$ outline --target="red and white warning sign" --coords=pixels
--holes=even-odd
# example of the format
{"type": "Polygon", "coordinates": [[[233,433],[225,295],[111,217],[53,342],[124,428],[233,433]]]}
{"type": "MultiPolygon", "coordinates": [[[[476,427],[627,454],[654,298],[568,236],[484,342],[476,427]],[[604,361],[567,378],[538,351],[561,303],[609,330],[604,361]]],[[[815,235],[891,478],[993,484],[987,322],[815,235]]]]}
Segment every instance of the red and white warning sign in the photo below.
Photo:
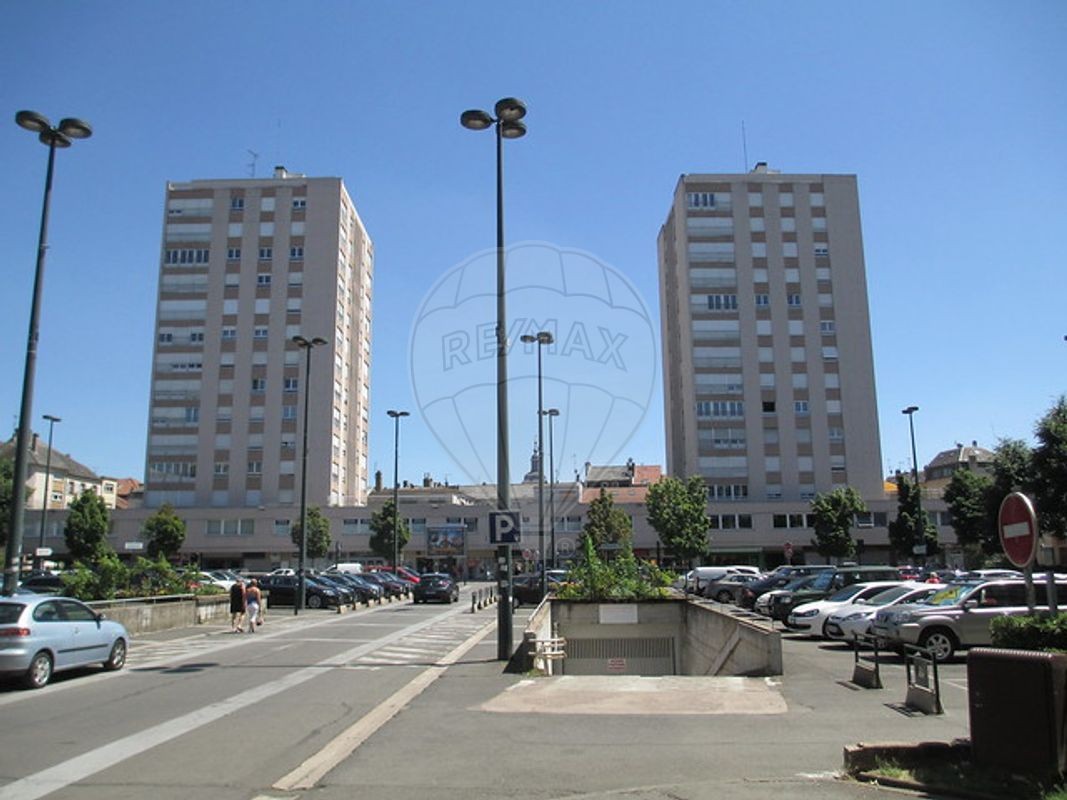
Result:
{"type": "Polygon", "coordinates": [[[1022,493],[1014,492],[1005,497],[1001,504],[998,514],[998,525],[1001,544],[1008,559],[1015,567],[1024,568],[1032,563],[1036,554],[1037,538],[1037,523],[1036,514],[1030,499],[1022,493]]]}

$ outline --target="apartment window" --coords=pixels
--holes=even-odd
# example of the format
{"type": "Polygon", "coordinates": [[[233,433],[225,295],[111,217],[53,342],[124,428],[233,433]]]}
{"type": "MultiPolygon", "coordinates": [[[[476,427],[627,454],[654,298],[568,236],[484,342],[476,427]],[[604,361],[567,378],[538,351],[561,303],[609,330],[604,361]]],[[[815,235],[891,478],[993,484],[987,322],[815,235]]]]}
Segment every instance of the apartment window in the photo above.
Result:
{"type": "Polygon", "coordinates": [[[783,242],[782,246],[783,256],[786,257],[798,257],[798,247],[796,242],[783,242]]]}
{"type": "Polygon", "coordinates": [[[755,304],[757,308],[769,308],[769,295],[764,293],[759,293],[755,295],[755,304]]]}
{"type": "Polygon", "coordinates": [[[794,293],[787,295],[787,305],[793,308],[797,308],[801,307],[801,295],[794,293]]]}
{"type": "Polygon", "coordinates": [[[822,356],[824,360],[836,360],[838,357],[838,351],[836,346],[824,346],[822,349],[822,356]]]}
{"type": "Polygon", "coordinates": [[[845,456],[841,455],[831,455],[831,471],[845,471],[845,456]]]}
{"type": "Polygon", "coordinates": [[[283,392],[294,392],[298,391],[299,379],[297,378],[285,378],[283,385],[283,392]]]}
{"type": "Polygon", "coordinates": [[[204,339],[204,333],[201,331],[194,331],[189,333],[189,339],[190,343],[203,343],[204,339]]]}
{"type": "Polygon", "coordinates": [[[236,328],[231,326],[227,326],[222,328],[221,333],[221,340],[231,340],[236,338],[236,328]]]}
{"type": "Polygon", "coordinates": [[[737,296],[734,294],[717,294],[707,296],[708,309],[717,311],[724,310],[737,310],[737,296]]]}
{"type": "Polygon", "coordinates": [[[281,536],[289,536],[291,529],[291,521],[287,519],[274,519],[274,534],[281,536]]]}
{"type": "Polygon", "coordinates": [[[832,426],[828,428],[828,437],[830,441],[843,441],[844,437],[843,428],[832,426]]]}
{"type": "Polygon", "coordinates": [[[762,207],[763,203],[762,192],[748,192],[748,203],[750,207],[762,207]]]}
{"type": "Polygon", "coordinates": [[[164,256],[164,264],[169,265],[205,265],[209,263],[210,257],[210,250],[201,248],[183,248],[179,249],[167,249],[164,256]]]}
{"type": "Polygon", "coordinates": [[[718,499],[744,499],[748,497],[748,489],[747,484],[716,484],[709,487],[709,496],[718,499]]]}
{"type": "Polygon", "coordinates": [[[765,220],[761,217],[752,217],[749,221],[750,231],[752,232],[761,233],[765,232],[765,220]]]}
{"type": "Polygon", "coordinates": [[[693,192],[687,194],[687,198],[688,208],[695,209],[714,209],[716,206],[716,197],[715,193],[707,192],[693,192]]]}
{"type": "Polygon", "coordinates": [[[244,209],[244,197],[231,197],[231,210],[240,211],[244,209]]]}
{"type": "Polygon", "coordinates": [[[825,205],[825,201],[824,194],[820,192],[814,192],[810,194],[810,205],[814,207],[821,207],[825,205]]]}
{"type": "Polygon", "coordinates": [[[752,256],[755,258],[765,258],[767,254],[765,242],[751,242],[752,256]]]}
{"type": "Polygon", "coordinates": [[[257,460],[247,461],[247,473],[250,475],[262,475],[262,461],[257,460]]]}
{"type": "Polygon", "coordinates": [[[255,394],[260,394],[265,392],[266,382],[265,378],[256,377],[251,379],[251,391],[255,394]]]}
{"type": "Polygon", "coordinates": [[[169,344],[173,342],[173,333],[160,333],[158,336],[158,342],[161,344],[169,344]]]}
{"type": "Polygon", "coordinates": [[[792,192],[783,192],[779,194],[779,205],[783,207],[789,207],[793,206],[794,202],[794,196],[792,192]]]}
{"type": "Polygon", "coordinates": [[[303,246],[294,246],[290,248],[290,260],[295,261],[302,261],[304,257],[304,250],[303,246]]]}
{"type": "Polygon", "coordinates": [[[223,476],[228,475],[229,471],[229,466],[228,462],[214,462],[214,474],[217,476],[223,476]]]}
{"type": "Polygon", "coordinates": [[[766,488],[766,498],[770,500],[777,500],[782,498],[782,490],[780,484],[768,484],[766,488]]]}
{"type": "Polygon", "coordinates": [[[696,404],[696,413],[698,418],[707,418],[711,416],[711,401],[698,401],[696,404]]]}
{"type": "Polygon", "coordinates": [[[273,247],[259,247],[259,260],[272,260],[273,256],[273,247]]]}
{"type": "Polygon", "coordinates": [[[740,418],[744,416],[744,403],[741,401],[712,401],[711,406],[711,416],[721,418],[740,418]]]}
{"type": "Polygon", "coordinates": [[[796,231],[796,220],[792,217],[783,217],[781,220],[781,228],[782,232],[793,233],[796,231]]]}
{"type": "Polygon", "coordinates": [[[297,417],[297,407],[294,405],[285,405],[282,409],[282,420],[295,420],[297,417]]]}
{"type": "Polygon", "coordinates": [[[306,198],[294,198],[292,201],[292,206],[293,210],[306,210],[306,198]]]}
{"type": "Polygon", "coordinates": [[[762,414],[774,414],[776,411],[776,405],[775,401],[762,401],[762,414]]]}
{"type": "Polygon", "coordinates": [[[820,321],[820,333],[823,335],[832,335],[836,333],[835,321],[831,320],[820,321]]]}
{"type": "Polygon", "coordinates": [[[257,275],[257,285],[262,286],[269,286],[271,283],[271,274],[267,273],[262,273],[257,275]]]}
{"type": "Polygon", "coordinates": [[[814,255],[816,258],[829,256],[829,250],[828,246],[824,245],[815,245],[814,248],[814,255]]]}
{"type": "Polygon", "coordinates": [[[241,256],[241,248],[237,247],[232,247],[227,249],[227,261],[236,261],[240,260],[241,256]]]}
{"type": "Polygon", "coordinates": [[[809,416],[809,401],[799,400],[794,402],[794,411],[797,416],[809,416]]]}
{"type": "Polygon", "coordinates": [[[840,388],[840,375],[837,373],[829,372],[825,374],[824,379],[825,387],[829,389],[831,388],[835,389],[840,388]]]}
{"type": "Polygon", "coordinates": [[[825,217],[812,217],[812,230],[815,232],[827,232],[827,221],[825,217]]]}
{"type": "Polygon", "coordinates": [[[268,327],[254,327],[254,339],[264,339],[268,338],[268,327]]]}
{"type": "Polygon", "coordinates": [[[746,435],[744,429],[722,428],[718,428],[711,431],[711,440],[714,447],[726,449],[744,449],[746,445],[746,435]]]}
{"type": "Polygon", "coordinates": [[[199,422],[199,412],[200,410],[198,406],[188,407],[184,409],[184,419],[187,424],[194,424],[199,422]]]}

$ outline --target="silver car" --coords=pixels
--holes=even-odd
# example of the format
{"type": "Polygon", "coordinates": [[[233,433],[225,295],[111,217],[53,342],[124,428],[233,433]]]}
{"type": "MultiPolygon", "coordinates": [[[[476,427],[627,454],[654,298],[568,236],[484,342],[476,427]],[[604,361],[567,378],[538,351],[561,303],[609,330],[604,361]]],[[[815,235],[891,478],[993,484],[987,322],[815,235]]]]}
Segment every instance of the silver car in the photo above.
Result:
{"type": "Polygon", "coordinates": [[[21,676],[25,686],[34,689],[44,687],[56,672],[98,663],[108,670],[119,670],[125,665],[130,636],[124,626],[116,621],[108,620],[80,601],[66,597],[16,595],[0,597],[0,674],[21,676]]]}

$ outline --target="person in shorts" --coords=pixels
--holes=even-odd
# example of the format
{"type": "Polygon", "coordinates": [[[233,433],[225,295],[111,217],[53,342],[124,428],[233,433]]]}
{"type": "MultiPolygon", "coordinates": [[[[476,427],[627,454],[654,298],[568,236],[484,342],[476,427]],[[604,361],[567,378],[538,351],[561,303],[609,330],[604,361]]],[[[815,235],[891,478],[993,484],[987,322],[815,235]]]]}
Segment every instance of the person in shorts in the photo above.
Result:
{"type": "Polygon", "coordinates": [[[246,591],[246,614],[248,622],[248,631],[254,633],[257,626],[262,624],[262,597],[257,580],[252,579],[246,591]]]}
{"type": "Polygon", "coordinates": [[[246,611],[246,592],[243,580],[238,580],[230,587],[230,607],[232,632],[237,633],[242,632],[243,628],[243,622],[246,611]]]}

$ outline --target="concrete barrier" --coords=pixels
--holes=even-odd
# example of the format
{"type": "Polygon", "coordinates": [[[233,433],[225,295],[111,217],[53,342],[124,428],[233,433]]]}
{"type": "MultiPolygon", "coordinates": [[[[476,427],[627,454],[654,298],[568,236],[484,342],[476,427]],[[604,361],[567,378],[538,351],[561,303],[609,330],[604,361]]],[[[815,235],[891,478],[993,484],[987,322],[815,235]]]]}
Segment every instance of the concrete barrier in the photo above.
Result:
{"type": "Polygon", "coordinates": [[[107,617],[124,625],[131,634],[154,632],[175,628],[188,627],[220,619],[226,619],[229,615],[229,600],[227,595],[176,595],[148,598],[133,598],[120,600],[94,601],[87,604],[107,617]]]}

